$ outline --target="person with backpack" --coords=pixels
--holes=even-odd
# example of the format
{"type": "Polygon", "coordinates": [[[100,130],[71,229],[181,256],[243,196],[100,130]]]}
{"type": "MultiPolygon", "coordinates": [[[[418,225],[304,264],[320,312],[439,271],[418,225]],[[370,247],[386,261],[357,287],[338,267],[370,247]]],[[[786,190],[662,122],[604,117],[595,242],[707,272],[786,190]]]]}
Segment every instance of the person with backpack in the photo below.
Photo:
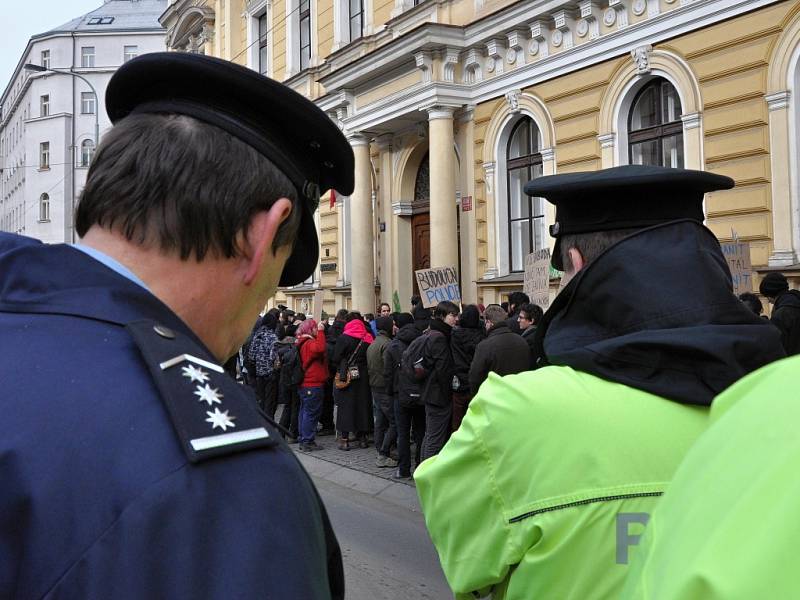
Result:
{"type": "Polygon", "coordinates": [[[459,309],[457,305],[449,301],[443,301],[436,306],[426,335],[427,339],[421,358],[427,372],[422,390],[422,397],[425,407],[426,423],[421,456],[422,461],[435,455],[443,448],[451,433],[453,380],[455,372],[450,340],[453,327],[458,323],[459,309]]]}
{"type": "Polygon", "coordinates": [[[269,312],[262,318],[260,326],[256,332],[247,350],[247,359],[246,364],[250,378],[254,378],[256,395],[262,410],[273,420],[278,401],[277,375],[274,371],[275,353],[275,345],[278,341],[274,331],[278,321],[273,313],[269,312]]]}
{"type": "Polygon", "coordinates": [[[369,373],[369,380],[372,393],[374,418],[374,439],[378,456],[376,460],[376,467],[396,467],[397,463],[390,456],[390,450],[396,439],[396,427],[393,412],[392,398],[386,392],[386,386],[384,374],[384,358],[386,348],[391,341],[394,331],[394,320],[389,315],[377,317],[376,324],[378,334],[373,343],[368,347],[367,354],[369,373]]]}
{"type": "Polygon", "coordinates": [[[486,337],[485,329],[481,322],[479,309],[475,304],[464,307],[460,317],[458,326],[451,333],[451,344],[456,378],[453,382],[455,387],[453,391],[453,403],[451,425],[453,431],[458,429],[465,414],[470,401],[476,390],[471,389],[469,383],[469,371],[477,345],[486,337]]]}
{"type": "Polygon", "coordinates": [[[297,443],[299,435],[299,407],[298,386],[303,380],[303,375],[299,353],[296,344],[296,339],[291,336],[287,336],[275,343],[275,358],[274,369],[278,374],[278,403],[285,405],[278,424],[289,433],[286,439],[289,444],[297,443]]]}
{"type": "Polygon", "coordinates": [[[372,428],[373,420],[372,402],[369,382],[367,358],[367,348],[373,341],[373,337],[367,330],[366,325],[360,313],[352,312],[347,315],[343,332],[336,341],[332,359],[337,366],[334,385],[334,397],[337,408],[336,419],[336,427],[339,433],[338,449],[345,451],[349,450],[349,433],[355,433],[360,448],[368,448],[367,435],[372,428]]]}
{"type": "Polygon", "coordinates": [[[300,401],[299,418],[299,450],[304,451],[313,451],[322,449],[315,441],[317,423],[320,417],[324,395],[324,386],[328,376],[328,372],[324,323],[317,324],[314,319],[306,319],[298,327],[296,344],[298,349],[303,376],[298,392],[300,401]]]}
{"type": "Polygon", "coordinates": [[[413,316],[408,313],[398,313],[395,318],[395,324],[399,328],[394,338],[387,345],[384,354],[384,380],[387,394],[392,400],[397,434],[398,468],[392,476],[393,479],[410,479],[411,473],[410,440],[412,431],[412,423],[416,446],[416,464],[420,464],[420,455],[425,424],[424,408],[421,402],[419,387],[414,378],[405,376],[402,367],[402,358],[405,351],[413,341],[423,334],[416,325],[413,316]]]}

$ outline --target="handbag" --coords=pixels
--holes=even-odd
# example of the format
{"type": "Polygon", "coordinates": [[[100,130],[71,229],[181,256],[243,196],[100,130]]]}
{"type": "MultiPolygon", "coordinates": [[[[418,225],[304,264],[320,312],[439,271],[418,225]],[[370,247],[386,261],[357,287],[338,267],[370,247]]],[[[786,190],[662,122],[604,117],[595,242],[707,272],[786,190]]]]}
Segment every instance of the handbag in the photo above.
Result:
{"type": "Polygon", "coordinates": [[[360,370],[357,364],[353,364],[355,357],[359,350],[364,340],[360,340],[356,348],[353,352],[348,360],[343,373],[341,369],[337,369],[334,379],[334,385],[336,389],[344,389],[348,387],[352,381],[360,379],[360,370]]]}

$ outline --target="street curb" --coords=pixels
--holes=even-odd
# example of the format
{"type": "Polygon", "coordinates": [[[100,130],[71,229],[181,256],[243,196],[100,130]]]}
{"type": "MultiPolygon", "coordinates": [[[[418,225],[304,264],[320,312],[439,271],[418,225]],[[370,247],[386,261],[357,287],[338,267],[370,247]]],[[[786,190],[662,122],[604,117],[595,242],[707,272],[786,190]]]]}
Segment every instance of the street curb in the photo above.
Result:
{"type": "Polygon", "coordinates": [[[390,481],[379,477],[312,456],[306,453],[294,452],[299,461],[313,478],[320,479],[357,491],[416,513],[421,513],[420,507],[415,487],[403,483],[390,481]]]}

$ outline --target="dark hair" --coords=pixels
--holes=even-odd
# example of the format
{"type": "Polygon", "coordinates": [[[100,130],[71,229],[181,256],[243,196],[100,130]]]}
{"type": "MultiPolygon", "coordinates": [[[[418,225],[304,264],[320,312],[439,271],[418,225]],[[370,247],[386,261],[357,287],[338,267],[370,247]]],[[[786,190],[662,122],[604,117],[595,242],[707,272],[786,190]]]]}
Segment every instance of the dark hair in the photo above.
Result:
{"type": "Polygon", "coordinates": [[[421,304],[421,297],[417,295],[413,295],[410,300],[412,307],[416,306],[421,304]]]}
{"type": "Polygon", "coordinates": [[[745,292],[738,296],[739,300],[743,302],[753,313],[757,315],[761,315],[763,311],[763,304],[759,298],[754,294],[749,292],[745,292]]]}
{"type": "Polygon", "coordinates": [[[414,320],[413,316],[409,313],[395,313],[394,321],[398,328],[400,328],[406,325],[413,324],[414,320]]]}
{"type": "Polygon", "coordinates": [[[528,319],[532,321],[534,324],[538,324],[544,314],[542,308],[535,304],[529,303],[524,303],[519,308],[519,314],[525,313],[528,319]]]}
{"type": "Polygon", "coordinates": [[[349,313],[350,312],[346,309],[341,309],[336,312],[335,320],[346,320],[346,318],[349,313]]]}
{"type": "Polygon", "coordinates": [[[267,210],[280,198],[289,198],[295,207],[279,228],[272,246],[273,251],[282,246],[292,244],[300,222],[297,193],[290,180],[265,157],[243,142],[218,128],[184,115],[164,114],[139,114],[125,117],[105,135],[93,159],[76,214],[76,232],[82,237],[94,225],[117,231],[138,244],[155,243],[164,251],[177,250],[183,261],[194,255],[199,262],[209,253],[228,258],[238,256],[237,236],[247,230],[254,216],[260,211],[267,210]]]}
{"type": "Polygon", "coordinates": [[[262,323],[265,326],[269,329],[275,331],[278,322],[275,314],[270,311],[264,317],[262,323]]]}
{"type": "Polygon", "coordinates": [[[496,325],[502,322],[505,322],[508,317],[507,311],[503,310],[502,308],[495,305],[490,305],[484,312],[484,320],[496,325]]]}
{"type": "Polygon", "coordinates": [[[620,230],[601,231],[588,233],[564,235],[561,239],[560,245],[562,261],[565,271],[572,271],[574,266],[569,255],[569,249],[574,248],[578,250],[587,264],[594,260],[607,249],[619,241],[637,231],[637,229],[618,229],[620,230]]]}
{"type": "Polygon", "coordinates": [[[383,302],[379,304],[378,309],[378,313],[380,313],[380,309],[384,306],[387,306],[390,310],[390,312],[392,308],[390,304],[386,302],[383,302]]]}
{"type": "Polygon", "coordinates": [[[296,313],[295,316],[295,320],[305,321],[307,317],[306,314],[301,312],[302,313],[296,313]]]}
{"type": "Polygon", "coordinates": [[[433,317],[439,319],[444,319],[447,315],[451,314],[458,315],[460,311],[457,305],[452,302],[448,301],[443,301],[438,303],[433,312],[433,317]]]}
{"type": "Polygon", "coordinates": [[[460,326],[464,328],[480,328],[480,313],[478,308],[475,304],[471,304],[464,307],[459,320],[460,326]]]}
{"type": "Polygon", "coordinates": [[[366,313],[364,316],[364,320],[368,322],[373,320],[375,319],[375,315],[371,313],[366,313]]]}
{"type": "MultiPolygon", "coordinates": [[[[499,306],[504,310],[507,312],[509,307],[509,302],[502,302],[499,306]]],[[[485,308],[488,309],[491,305],[490,305],[485,308]]],[[[484,309],[484,313],[485,315],[485,311],[484,309]]]]}
{"type": "Polygon", "coordinates": [[[356,311],[351,311],[346,314],[345,318],[345,322],[348,323],[351,321],[356,320],[362,320],[363,322],[363,318],[360,312],[356,311]]]}
{"type": "Polygon", "coordinates": [[[531,302],[528,295],[523,292],[519,291],[514,291],[509,296],[509,306],[512,305],[514,306],[515,310],[518,310],[520,305],[531,302]]]}

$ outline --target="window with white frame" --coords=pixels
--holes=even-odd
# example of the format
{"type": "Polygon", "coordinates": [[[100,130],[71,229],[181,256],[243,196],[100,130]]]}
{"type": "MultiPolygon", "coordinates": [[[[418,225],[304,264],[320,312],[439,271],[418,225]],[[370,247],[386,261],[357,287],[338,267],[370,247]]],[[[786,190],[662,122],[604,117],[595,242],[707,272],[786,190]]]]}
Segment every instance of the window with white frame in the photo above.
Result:
{"type": "Polygon", "coordinates": [[[95,146],[93,140],[85,139],[81,144],[81,156],[80,167],[86,167],[90,166],[92,158],[95,150],[95,146]]]}
{"type": "Polygon", "coordinates": [[[269,66],[268,63],[268,27],[267,14],[266,12],[258,18],[258,64],[257,69],[260,74],[267,75],[269,66]]]}
{"type": "Polygon", "coordinates": [[[95,102],[95,97],[93,92],[81,92],[81,110],[82,114],[94,114],[96,109],[95,102]]]}
{"type": "Polygon", "coordinates": [[[664,78],[656,77],[642,88],[634,98],[628,118],[628,144],[630,164],[651,165],[678,168],[683,168],[684,164],[683,146],[683,124],[681,118],[681,103],[676,88],[664,78]]]}
{"type": "Polygon", "coordinates": [[[50,112],[50,99],[49,95],[40,95],[40,117],[44,117],[49,116],[50,112]]]}
{"type": "Polygon", "coordinates": [[[43,68],[50,69],[50,50],[46,49],[41,51],[40,56],[40,63],[43,68]]]}
{"type": "Polygon", "coordinates": [[[91,46],[86,46],[81,48],[81,68],[91,68],[95,67],[95,47],[91,46]]]}
{"type": "Polygon", "coordinates": [[[311,53],[311,11],[310,0],[299,0],[299,9],[298,13],[299,21],[299,70],[307,69],[310,65],[311,53]]]}
{"type": "Polygon", "coordinates": [[[509,268],[511,272],[524,272],[525,257],[530,253],[544,247],[546,243],[543,235],[545,214],[543,198],[531,198],[524,193],[524,185],[532,179],[543,175],[543,160],[540,151],[540,137],[538,128],[530,117],[525,116],[518,121],[511,132],[506,151],[507,197],[509,268]]]}
{"type": "Polygon", "coordinates": [[[364,0],[348,0],[349,4],[349,38],[351,42],[363,36],[364,26],[364,0]]]}
{"type": "Polygon", "coordinates": [[[48,193],[44,193],[40,196],[39,203],[39,222],[46,222],[50,221],[50,201],[48,193]]]}
{"type": "Polygon", "coordinates": [[[123,49],[123,62],[127,62],[137,57],[139,53],[138,45],[125,45],[123,49]]]}
{"type": "Polygon", "coordinates": [[[39,169],[50,169],[50,147],[49,142],[40,142],[39,157],[39,169]]]}

